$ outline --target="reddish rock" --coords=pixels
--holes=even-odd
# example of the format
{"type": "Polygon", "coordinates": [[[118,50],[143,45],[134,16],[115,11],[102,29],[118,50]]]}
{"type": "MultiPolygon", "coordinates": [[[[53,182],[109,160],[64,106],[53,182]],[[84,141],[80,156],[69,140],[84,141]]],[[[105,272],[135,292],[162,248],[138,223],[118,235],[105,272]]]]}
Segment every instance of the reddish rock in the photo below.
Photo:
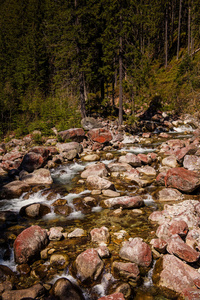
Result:
{"type": "Polygon", "coordinates": [[[86,136],[91,140],[94,142],[99,142],[97,143],[103,144],[108,142],[112,140],[112,135],[110,131],[103,128],[97,128],[95,129],[91,129],[91,130],[87,132],[86,136]]]}
{"type": "Polygon", "coordinates": [[[159,137],[164,138],[169,138],[171,136],[168,134],[163,132],[159,134],[159,137]]]}
{"type": "Polygon", "coordinates": [[[151,157],[145,154],[141,153],[136,156],[141,160],[141,162],[144,164],[150,164],[152,160],[151,161],[151,157]]]}
{"type": "Polygon", "coordinates": [[[177,293],[182,293],[183,290],[186,289],[196,286],[199,287],[200,279],[200,273],[195,269],[185,263],[178,258],[173,255],[164,255],[163,258],[159,259],[156,263],[153,276],[154,283],[161,287],[166,288],[167,288],[176,292],[177,293]],[[160,267],[162,267],[162,271],[160,273],[160,267]]]}
{"type": "Polygon", "coordinates": [[[41,168],[39,169],[32,172],[33,173],[20,172],[20,180],[28,184],[33,185],[48,185],[53,183],[53,182],[50,171],[47,169],[41,168]]]}
{"type": "Polygon", "coordinates": [[[177,201],[182,199],[182,192],[181,194],[178,190],[170,188],[165,188],[161,190],[158,193],[158,200],[161,201],[177,201]]]}
{"type": "Polygon", "coordinates": [[[108,189],[115,190],[114,184],[112,183],[108,180],[100,177],[96,175],[91,175],[87,177],[86,184],[90,187],[92,187],[92,189],[104,190],[108,189]]]}
{"type": "Polygon", "coordinates": [[[180,237],[180,236],[176,234],[177,235],[173,235],[168,242],[167,249],[167,251],[171,254],[173,254],[182,259],[186,261],[187,262],[191,262],[189,263],[196,262],[199,258],[200,253],[196,251],[185,243],[184,242],[180,237]]]}
{"type": "Polygon", "coordinates": [[[165,240],[161,239],[152,239],[150,243],[153,247],[154,249],[161,253],[166,253],[167,242],[165,240]]]}
{"type": "Polygon", "coordinates": [[[24,154],[23,152],[19,152],[19,151],[14,150],[10,152],[9,152],[4,155],[2,160],[5,161],[13,161],[17,159],[23,159],[21,158],[25,155],[24,154]]]}
{"type": "Polygon", "coordinates": [[[158,156],[156,153],[152,152],[147,154],[151,159],[152,161],[156,161],[158,156]]]}
{"type": "Polygon", "coordinates": [[[107,168],[106,168],[105,164],[101,163],[97,163],[97,164],[88,165],[85,170],[81,173],[81,177],[83,178],[87,178],[89,176],[94,175],[98,175],[100,177],[106,177],[108,174],[107,168]]]}
{"type": "Polygon", "coordinates": [[[20,166],[22,159],[18,159],[13,161],[12,160],[8,161],[9,160],[3,161],[2,162],[0,165],[0,166],[3,170],[8,171],[14,169],[18,169],[20,166]]]}
{"type": "Polygon", "coordinates": [[[185,156],[186,155],[190,155],[195,154],[195,153],[197,149],[197,147],[193,144],[190,145],[177,150],[174,154],[176,158],[179,163],[182,163],[185,156]]]}
{"type": "Polygon", "coordinates": [[[49,153],[50,155],[54,155],[58,154],[58,151],[56,147],[52,146],[49,146],[45,148],[49,151],[49,153]]]}
{"type": "Polygon", "coordinates": [[[103,144],[95,142],[92,146],[92,151],[101,150],[103,148],[103,144]]]}
{"type": "Polygon", "coordinates": [[[115,261],[112,266],[113,271],[115,276],[119,277],[123,279],[130,280],[133,282],[135,282],[139,279],[140,275],[140,272],[138,267],[137,264],[133,263],[127,263],[117,262],[115,261]]]}
{"type": "Polygon", "coordinates": [[[139,196],[132,196],[134,197],[127,196],[124,196],[120,197],[112,198],[104,200],[104,203],[106,207],[111,208],[120,208],[118,207],[127,208],[138,208],[144,206],[144,202],[142,198],[139,196]]]}
{"type": "Polygon", "coordinates": [[[191,230],[190,230],[187,235],[186,238],[186,244],[187,244],[191,247],[195,249],[196,249],[200,250],[200,230],[199,228],[195,228],[191,230]]]}
{"type": "Polygon", "coordinates": [[[77,142],[71,142],[67,143],[58,143],[57,142],[56,147],[60,153],[62,152],[66,152],[66,153],[71,151],[75,151],[77,155],[78,154],[81,153],[83,149],[81,144],[77,142]]]}
{"type": "Polygon", "coordinates": [[[151,181],[152,177],[155,177],[156,175],[156,171],[153,167],[146,165],[145,166],[139,167],[137,169],[142,177],[143,175],[146,176],[151,177],[149,178],[151,181]]]}
{"type": "Polygon", "coordinates": [[[120,156],[119,161],[121,163],[127,163],[134,167],[140,167],[142,165],[141,161],[138,156],[132,153],[128,153],[124,156],[120,156]]]}
{"type": "Polygon", "coordinates": [[[23,159],[19,168],[24,170],[28,172],[32,172],[36,169],[43,167],[45,163],[45,159],[43,158],[41,154],[33,152],[26,153],[23,159]]]}
{"type": "Polygon", "coordinates": [[[173,220],[170,225],[169,227],[169,231],[173,236],[173,234],[177,234],[182,237],[186,236],[186,233],[187,235],[189,228],[188,230],[188,226],[187,223],[183,220],[173,220]]]}
{"type": "Polygon", "coordinates": [[[155,211],[151,213],[149,217],[149,221],[150,220],[154,222],[157,222],[159,224],[163,224],[165,221],[165,214],[164,216],[163,211],[155,211]]]}
{"type": "Polygon", "coordinates": [[[159,185],[164,186],[165,184],[165,180],[166,172],[162,172],[158,174],[156,178],[156,183],[159,185]]]}
{"type": "Polygon", "coordinates": [[[48,236],[46,230],[45,230],[40,227],[36,225],[28,228],[21,232],[17,237],[14,243],[14,249],[15,259],[16,263],[20,264],[29,262],[30,261],[37,258],[41,250],[47,245],[48,241],[48,236]]]}
{"type": "Polygon", "coordinates": [[[151,137],[151,133],[150,132],[146,132],[142,134],[142,137],[145,138],[150,138],[151,137]]]}
{"type": "Polygon", "coordinates": [[[165,177],[165,186],[175,188],[181,191],[188,193],[192,192],[200,186],[200,179],[198,175],[194,172],[181,167],[176,167],[178,168],[173,168],[168,171],[165,177]]]}
{"type": "Polygon", "coordinates": [[[102,228],[94,228],[94,229],[90,231],[91,240],[92,242],[103,243],[107,243],[109,241],[110,235],[108,230],[109,229],[104,226],[100,227],[102,228]]]}
{"type": "MultiPolygon", "coordinates": [[[[134,170],[130,165],[131,164],[125,163],[119,163],[121,162],[117,163],[116,162],[108,164],[108,168],[110,172],[126,172],[126,171],[128,172],[134,170]]],[[[138,173],[139,175],[139,172],[138,173]]]]}
{"type": "Polygon", "coordinates": [[[77,271],[77,275],[83,283],[84,282],[90,282],[97,279],[101,273],[104,265],[102,260],[100,258],[96,249],[91,248],[86,250],[77,256],[75,263],[77,271]]]}
{"type": "Polygon", "coordinates": [[[166,166],[170,168],[174,168],[178,166],[177,160],[176,159],[174,155],[169,155],[171,156],[168,156],[163,159],[162,160],[162,165],[165,166],[166,166]]]}
{"type": "Polygon", "coordinates": [[[110,295],[99,298],[97,299],[100,300],[125,300],[124,295],[122,293],[118,292],[119,293],[114,293],[110,295]]]}
{"type": "Polygon", "coordinates": [[[183,167],[189,170],[194,171],[199,171],[200,169],[200,157],[195,155],[185,155],[183,162],[183,167]]]}
{"type": "Polygon", "coordinates": [[[183,299],[191,300],[195,300],[200,299],[200,290],[194,287],[190,287],[190,288],[183,289],[183,290],[180,295],[184,298],[183,299]]]}
{"type": "Polygon", "coordinates": [[[152,255],[151,250],[149,245],[144,242],[142,238],[136,238],[132,239],[128,239],[130,240],[125,242],[120,250],[119,255],[120,257],[126,260],[128,260],[137,264],[140,266],[147,267],[149,267],[152,261],[152,255]]]}
{"type": "Polygon", "coordinates": [[[36,147],[32,147],[29,152],[32,152],[40,154],[44,159],[47,159],[49,155],[49,151],[47,147],[39,146],[34,146],[36,147]]]}
{"type": "Polygon", "coordinates": [[[171,235],[171,233],[169,231],[169,223],[164,223],[162,224],[158,227],[156,231],[156,235],[157,237],[166,241],[168,241],[171,235]]]}
{"type": "Polygon", "coordinates": [[[181,140],[177,139],[170,139],[172,140],[168,140],[167,143],[169,146],[171,148],[177,150],[175,149],[183,148],[185,146],[185,142],[181,140]]]}
{"type": "Polygon", "coordinates": [[[84,128],[72,128],[70,129],[58,132],[58,135],[63,139],[61,140],[66,141],[68,139],[70,139],[76,142],[82,142],[85,137],[85,133],[83,129],[84,128]]]}

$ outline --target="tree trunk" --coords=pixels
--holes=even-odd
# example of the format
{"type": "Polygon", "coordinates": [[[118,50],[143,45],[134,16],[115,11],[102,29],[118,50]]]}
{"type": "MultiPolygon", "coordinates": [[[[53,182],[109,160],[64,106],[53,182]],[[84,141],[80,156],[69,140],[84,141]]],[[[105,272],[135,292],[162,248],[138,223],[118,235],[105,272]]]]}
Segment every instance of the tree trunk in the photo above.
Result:
{"type": "Polygon", "coordinates": [[[81,117],[84,118],[86,117],[85,99],[84,86],[84,77],[83,72],[80,72],[79,70],[79,85],[80,99],[81,113],[81,117]]]}
{"type": "Polygon", "coordinates": [[[165,68],[167,68],[168,62],[168,9],[166,6],[165,21],[165,68]]]}
{"type": "Polygon", "coordinates": [[[122,125],[123,119],[123,89],[122,85],[123,73],[123,69],[122,52],[122,38],[120,35],[120,41],[119,58],[119,125],[122,125]]]}
{"type": "Polygon", "coordinates": [[[188,14],[188,55],[192,54],[191,53],[191,50],[190,52],[191,48],[191,8],[190,3],[189,1],[188,14]]]}
{"type": "Polygon", "coordinates": [[[178,29],[178,33],[177,48],[177,61],[179,59],[179,55],[180,45],[180,36],[181,22],[181,16],[182,4],[182,0],[180,0],[179,11],[179,18],[178,29]]]}

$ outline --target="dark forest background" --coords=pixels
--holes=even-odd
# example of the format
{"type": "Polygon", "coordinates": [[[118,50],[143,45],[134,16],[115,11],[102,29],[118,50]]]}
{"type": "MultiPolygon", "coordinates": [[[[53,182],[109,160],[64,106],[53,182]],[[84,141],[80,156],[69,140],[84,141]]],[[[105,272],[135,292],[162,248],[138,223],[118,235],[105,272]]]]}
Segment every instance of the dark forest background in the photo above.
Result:
{"type": "Polygon", "coordinates": [[[60,130],[79,126],[81,118],[89,116],[117,117],[120,124],[124,121],[130,123],[135,121],[138,109],[146,107],[153,99],[158,98],[162,109],[172,110],[176,113],[184,111],[190,111],[199,109],[200,91],[200,0],[126,0],[120,1],[96,0],[0,0],[0,136],[12,131],[19,135],[26,134],[32,130],[39,129],[48,134],[54,125],[60,130]]]}

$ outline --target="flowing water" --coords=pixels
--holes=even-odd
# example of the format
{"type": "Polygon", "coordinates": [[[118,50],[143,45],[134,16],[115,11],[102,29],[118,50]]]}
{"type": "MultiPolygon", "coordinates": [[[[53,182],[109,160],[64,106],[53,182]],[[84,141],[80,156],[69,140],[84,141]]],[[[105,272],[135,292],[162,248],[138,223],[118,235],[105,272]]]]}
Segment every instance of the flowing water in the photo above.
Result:
{"type": "MultiPolygon", "coordinates": [[[[35,273],[35,278],[20,277],[20,283],[16,287],[27,287],[39,280],[45,283],[52,283],[61,277],[65,277],[80,285],[84,293],[86,300],[95,300],[102,296],[106,295],[106,292],[116,286],[120,281],[115,279],[111,272],[111,261],[119,260],[118,254],[123,240],[127,240],[130,237],[142,237],[148,244],[155,235],[156,226],[148,221],[148,216],[155,210],[161,208],[159,203],[156,203],[152,195],[157,188],[154,184],[140,189],[137,185],[127,183],[122,177],[110,178],[115,185],[117,191],[122,195],[141,195],[145,201],[145,206],[141,208],[139,212],[132,210],[123,210],[121,214],[116,214],[114,210],[106,209],[101,206],[101,201],[107,198],[101,195],[92,196],[97,200],[97,205],[93,207],[84,207],[82,203],[82,199],[87,196],[91,196],[91,192],[80,179],[80,174],[89,163],[83,163],[80,159],[75,162],[66,164],[50,171],[54,182],[51,188],[47,188],[40,190],[32,190],[31,192],[25,193],[19,198],[8,200],[1,200],[0,205],[0,211],[11,211],[18,214],[21,208],[32,203],[41,203],[51,207],[51,212],[40,219],[35,220],[18,217],[18,224],[13,223],[4,230],[0,240],[1,245],[0,258],[0,264],[6,265],[14,271],[16,271],[12,246],[15,238],[22,230],[33,224],[37,224],[47,229],[56,226],[62,226],[65,232],[69,233],[76,228],[83,228],[87,233],[85,237],[71,239],[67,239],[57,242],[51,242],[49,246],[60,252],[67,253],[70,263],[66,270],[53,270],[50,265],[48,260],[42,260],[33,264],[32,269],[35,273]],[[94,247],[89,238],[89,233],[93,228],[105,226],[109,229],[111,237],[111,241],[108,247],[113,256],[105,260],[105,266],[103,274],[95,284],[90,288],[83,286],[77,282],[73,273],[73,262],[79,254],[88,248],[94,247]],[[62,216],[54,213],[52,204],[59,199],[64,199],[72,211],[68,216],[62,216]],[[41,265],[43,272],[40,271],[41,265]]],[[[141,281],[139,286],[133,288],[131,299],[173,299],[164,297],[160,291],[154,286],[152,280],[153,264],[150,269],[142,272],[141,281]]],[[[136,154],[154,152],[161,141],[153,143],[139,143],[133,144],[134,138],[130,139],[126,138],[126,144],[124,148],[119,151],[113,151],[115,157],[113,161],[124,151],[131,152],[136,154]]],[[[109,164],[113,160],[105,160],[103,152],[101,154],[103,164],[109,164]]]]}

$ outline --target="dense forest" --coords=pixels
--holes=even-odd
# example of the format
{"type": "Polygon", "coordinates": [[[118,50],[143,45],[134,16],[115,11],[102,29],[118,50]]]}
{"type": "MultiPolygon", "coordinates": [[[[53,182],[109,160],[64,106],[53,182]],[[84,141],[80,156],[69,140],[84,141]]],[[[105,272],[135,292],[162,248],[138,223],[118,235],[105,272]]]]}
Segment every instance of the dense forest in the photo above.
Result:
{"type": "Polygon", "coordinates": [[[46,135],[51,127],[56,126],[60,130],[78,126],[81,118],[92,115],[97,116],[101,114],[119,117],[119,125],[125,120],[130,122],[134,120],[136,110],[156,97],[160,98],[163,105],[169,109],[174,109],[178,111],[190,101],[190,106],[197,108],[200,96],[200,9],[199,0],[114,0],[110,1],[104,0],[0,0],[0,123],[0,136],[14,130],[19,135],[26,134],[35,129],[41,129],[46,135]],[[126,110],[126,116],[122,115],[126,110]]]}

